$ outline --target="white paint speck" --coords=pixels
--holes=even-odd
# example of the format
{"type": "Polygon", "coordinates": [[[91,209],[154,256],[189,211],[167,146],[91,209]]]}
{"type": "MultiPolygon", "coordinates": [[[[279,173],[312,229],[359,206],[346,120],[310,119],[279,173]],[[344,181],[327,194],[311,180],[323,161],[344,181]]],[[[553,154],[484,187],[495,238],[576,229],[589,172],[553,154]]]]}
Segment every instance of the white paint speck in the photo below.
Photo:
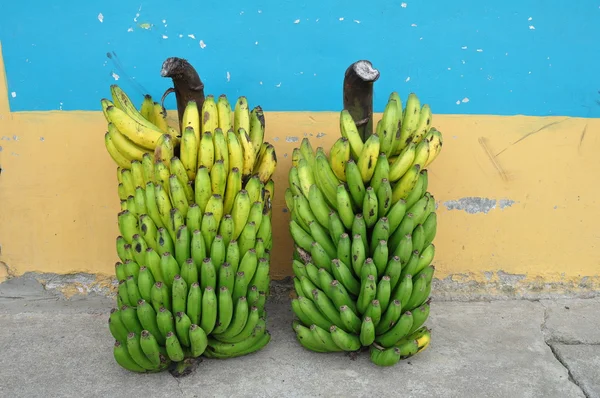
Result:
{"type": "Polygon", "coordinates": [[[61,110],[62,112],[63,108],[63,102],[59,102],[59,110],[61,110]]]}
{"type": "Polygon", "coordinates": [[[531,25],[529,27],[530,30],[535,30],[535,26],[531,25]]]}
{"type": "Polygon", "coordinates": [[[532,17],[530,17],[529,16],[528,21],[531,21],[532,19],[532,17]]]}
{"type": "Polygon", "coordinates": [[[134,31],[133,27],[129,27],[127,30],[127,32],[133,32],[134,31]]]}
{"type": "Polygon", "coordinates": [[[183,38],[183,34],[179,34],[178,36],[179,38],[183,38]]]}
{"type": "Polygon", "coordinates": [[[192,39],[196,39],[195,35],[193,34],[188,34],[187,36],[192,39]]]}
{"type": "Polygon", "coordinates": [[[244,11],[242,11],[241,10],[240,15],[243,15],[244,13],[244,11]]]}
{"type": "Polygon", "coordinates": [[[460,105],[461,103],[460,99],[459,101],[458,99],[456,102],[456,105],[460,105]]]}
{"type": "Polygon", "coordinates": [[[263,82],[261,81],[260,80],[259,85],[263,85],[263,82]]]}
{"type": "Polygon", "coordinates": [[[446,69],[450,71],[452,69],[449,67],[446,69]]]}
{"type": "Polygon", "coordinates": [[[260,43],[257,41],[255,41],[255,45],[258,45],[260,43]]]}
{"type": "Polygon", "coordinates": [[[411,78],[410,77],[409,75],[405,80],[405,82],[409,82],[411,78]]]}
{"type": "Polygon", "coordinates": [[[11,91],[11,96],[12,98],[16,98],[17,94],[17,93],[13,91],[12,93],[11,91]]]}
{"type": "Polygon", "coordinates": [[[203,49],[207,46],[206,45],[203,40],[200,40],[199,43],[200,48],[203,49]]]}
{"type": "Polygon", "coordinates": [[[280,81],[279,83],[275,85],[275,87],[280,88],[282,83],[280,81]]]}
{"type": "Polygon", "coordinates": [[[227,81],[230,82],[231,76],[229,71],[227,71],[226,74],[227,81]]]}
{"type": "Polygon", "coordinates": [[[41,142],[45,141],[45,138],[44,137],[40,137],[40,141],[43,141],[41,142]]]}
{"type": "Polygon", "coordinates": [[[467,50],[468,47],[466,46],[462,46],[461,49],[463,50],[467,50]]]}
{"type": "Polygon", "coordinates": [[[469,98],[465,97],[466,98],[463,98],[461,102],[464,103],[468,103],[470,101],[469,98]]]}
{"type": "Polygon", "coordinates": [[[294,24],[299,24],[300,23],[300,19],[296,19],[294,22],[294,24]]]}
{"type": "Polygon", "coordinates": [[[355,20],[357,19],[354,20],[352,21],[358,24],[362,23],[359,21],[361,20],[355,20]]]}
{"type": "Polygon", "coordinates": [[[114,72],[112,72],[112,76],[114,79],[114,80],[118,81],[120,77],[119,75],[114,72]]]}
{"type": "Polygon", "coordinates": [[[13,135],[13,140],[18,141],[19,137],[15,135],[13,135]]]}
{"type": "Polygon", "coordinates": [[[168,39],[168,36],[163,34],[162,37],[164,39],[168,39]]]}
{"type": "Polygon", "coordinates": [[[166,22],[166,19],[163,19],[162,22],[164,24],[166,24],[167,20],[166,22]]]}
{"type": "Polygon", "coordinates": [[[314,73],[315,78],[317,75],[317,73],[314,73]]]}
{"type": "Polygon", "coordinates": [[[402,9],[403,8],[407,8],[407,4],[408,3],[404,2],[402,3],[401,4],[402,9]]]}
{"type": "Polygon", "coordinates": [[[411,27],[417,27],[417,24],[413,24],[415,23],[411,24],[411,27]]]}
{"type": "Polygon", "coordinates": [[[531,74],[533,72],[529,71],[528,74],[531,74]]]}
{"type": "Polygon", "coordinates": [[[507,53],[506,51],[505,56],[508,56],[508,52],[507,53]]]}
{"type": "Polygon", "coordinates": [[[479,52],[483,52],[483,49],[478,49],[475,51],[479,52]]]}
{"type": "Polygon", "coordinates": [[[320,19],[318,18],[314,21],[318,23],[320,19]]]}
{"type": "Polygon", "coordinates": [[[462,64],[466,64],[466,61],[465,60],[461,60],[462,64]]]}
{"type": "Polygon", "coordinates": [[[261,14],[262,12],[262,10],[258,10],[258,13],[261,14]]]}
{"type": "Polygon", "coordinates": [[[339,20],[339,21],[343,21],[344,19],[344,17],[340,17],[339,20]]]}
{"type": "Polygon", "coordinates": [[[99,13],[97,19],[98,17],[99,22],[102,23],[103,23],[103,21],[104,17],[102,13],[99,13]]]}

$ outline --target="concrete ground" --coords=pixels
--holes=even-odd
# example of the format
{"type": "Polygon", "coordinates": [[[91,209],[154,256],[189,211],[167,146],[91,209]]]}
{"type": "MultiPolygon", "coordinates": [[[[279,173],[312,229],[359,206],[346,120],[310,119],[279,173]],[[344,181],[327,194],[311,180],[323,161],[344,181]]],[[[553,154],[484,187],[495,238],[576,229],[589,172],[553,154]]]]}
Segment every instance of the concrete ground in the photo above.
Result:
{"type": "Polygon", "coordinates": [[[306,351],[296,342],[290,326],[292,315],[285,293],[275,294],[269,305],[269,329],[272,335],[272,342],[262,351],[245,357],[226,360],[204,360],[192,375],[176,379],[167,372],[145,375],[134,374],[121,369],[112,358],[112,339],[107,327],[107,317],[113,301],[104,297],[90,296],[67,300],[61,299],[32,280],[17,278],[0,284],[0,397],[7,397],[278,397],[369,397],[374,396],[429,397],[558,397],[600,397],[600,299],[581,299],[542,301],[437,302],[432,305],[432,315],[428,324],[434,332],[430,348],[392,368],[380,368],[371,364],[365,352],[353,361],[347,354],[319,354],[306,351]]]}

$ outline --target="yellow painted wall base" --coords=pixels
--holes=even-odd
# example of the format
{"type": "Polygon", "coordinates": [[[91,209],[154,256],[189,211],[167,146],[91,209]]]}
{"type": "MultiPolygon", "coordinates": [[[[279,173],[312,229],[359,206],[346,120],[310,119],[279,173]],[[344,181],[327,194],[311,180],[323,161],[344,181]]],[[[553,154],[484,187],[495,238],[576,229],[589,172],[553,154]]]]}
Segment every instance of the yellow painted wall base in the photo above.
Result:
{"type": "MultiPolygon", "coordinates": [[[[516,117],[435,115],[432,124],[444,133],[445,143],[442,153],[429,169],[429,189],[438,201],[439,225],[435,243],[437,250],[435,261],[437,278],[502,286],[503,278],[515,277],[534,288],[540,284],[567,284],[587,289],[598,287],[599,264],[600,186],[595,183],[600,173],[600,120],[562,117],[516,117]]],[[[30,272],[66,274],[87,273],[99,275],[100,279],[112,275],[117,258],[115,244],[119,206],[115,166],[105,149],[103,139],[106,123],[101,112],[35,112],[13,113],[9,112],[5,80],[0,76],[0,273],[0,280],[30,272]]],[[[288,113],[266,112],[267,139],[276,146],[279,162],[275,176],[276,192],[274,207],[274,251],[272,257],[272,277],[277,280],[291,274],[292,242],[288,230],[289,213],[285,212],[284,195],[292,150],[307,135],[314,146],[328,147],[339,137],[338,113],[288,113]]]]}
{"type": "MultiPolygon", "coordinates": [[[[598,227],[600,221],[597,200],[600,189],[593,181],[600,172],[597,154],[600,149],[600,119],[475,116],[434,116],[434,125],[444,133],[445,145],[441,154],[430,168],[430,190],[438,200],[439,226],[436,241],[437,252],[435,261],[438,279],[462,273],[485,282],[485,271],[524,275],[528,278],[542,277],[547,280],[598,275],[598,227]]],[[[28,271],[64,273],[82,272],[111,275],[116,260],[115,238],[118,234],[116,215],[119,209],[115,166],[105,150],[103,143],[105,123],[101,112],[0,113],[0,136],[2,173],[0,177],[0,242],[2,246],[2,260],[14,276],[28,271]]],[[[329,146],[337,137],[338,126],[337,113],[266,113],[267,139],[275,144],[280,162],[275,176],[276,194],[274,209],[274,233],[273,279],[291,275],[290,263],[292,244],[287,228],[289,214],[284,211],[283,193],[286,188],[292,150],[304,136],[309,136],[314,146],[329,146]]]]}

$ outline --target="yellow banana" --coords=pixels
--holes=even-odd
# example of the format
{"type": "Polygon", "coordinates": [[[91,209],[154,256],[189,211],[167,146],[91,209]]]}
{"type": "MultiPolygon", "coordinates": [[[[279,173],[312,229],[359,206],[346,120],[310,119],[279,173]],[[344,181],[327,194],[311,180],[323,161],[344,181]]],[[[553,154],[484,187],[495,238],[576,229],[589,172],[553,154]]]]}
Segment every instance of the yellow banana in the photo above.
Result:
{"type": "Polygon", "coordinates": [[[214,130],[213,139],[214,146],[215,152],[215,161],[222,160],[226,171],[228,172],[230,170],[229,163],[228,147],[224,132],[218,127],[214,130]]]}
{"type": "Polygon", "coordinates": [[[198,151],[198,142],[196,139],[196,135],[193,127],[189,125],[185,127],[182,137],[180,148],[180,157],[187,174],[188,178],[193,181],[195,178],[198,162],[197,163],[198,151]]]}
{"type": "Polygon", "coordinates": [[[161,185],[166,193],[168,194],[170,189],[169,188],[169,182],[170,170],[168,166],[161,160],[157,160],[154,164],[154,173],[155,179],[157,184],[161,185]]]}
{"type": "Polygon", "coordinates": [[[357,165],[360,171],[362,180],[365,184],[369,182],[374,172],[380,150],[380,137],[376,134],[372,134],[365,142],[363,149],[358,158],[357,165]]]}
{"type": "Polygon", "coordinates": [[[424,104],[420,111],[419,119],[412,138],[412,142],[416,143],[420,143],[424,136],[428,133],[432,123],[432,114],[429,104],[424,104]]]}
{"type": "Polygon", "coordinates": [[[330,151],[329,157],[329,161],[332,169],[337,178],[342,181],[346,183],[346,177],[345,172],[346,164],[350,157],[351,148],[348,139],[344,137],[341,137],[335,142],[330,151]]]}
{"type": "Polygon", "coordinates": [[[220,195],[223,197],[225,192],[227,179],[227,171],[222,160],[217,160],[211,170],[210,175],[212,193],[220,195]]]}
{"type": "Polygon", "coordinates": [[[380,137],[381,143],[381,152],[384,152],[388,156],[391,154],[397,140],[400,136],[401,120],[402,113],[398,110],[398,106],[395,99],[388,99],[388,102],[384,110],[380,125],[381,133],[380,137]]]}
{"type": "Polygon", "coordinates": [[[232,112],[230,104],[225,94],[221,94],[217,101],[218,125],[219,128],[225,133],[232,129],[233,129],[232,116],[232,112]]]}
{"type": "Polygon", "coordinates": [[[166,133],[169,127],[166,120],[166,111],[160,103],[154,101],[153,106],[153,124],[157,126],[160,130],[166,133]]]}
{"type": "Polygon", "coordinates": [[[113,141],[114,145],[123,156],[129,160],[141,160],[144,154],[148,152],[148,150],[134,143],[118,131],[114,124],[109,122],[108,125],[108,130],[113,141]]]}
{"type": "Polygon", "coordinates": [[[299,161],[303,158],[299,148],[294,148],[292,154],[292,167],[296,167],[297,166],[299,161]]]}
{"type": "Polygon", "coordinates": [[[154,182],[156,181],[154,173],[154,171],[153,154],[152,154],[148,152],[143,155],[142,159],[142,163],[144,179],[146,182],[150,182],[150,181],[154,182]]]}
{"type": "Polygon", "coordinates": [[[233,207],[234,201],[237,194],[242,188],[242,176],[239,168],[235,167],[230,172],[227,177],[227,181],[224,198],[223,200],[224,214],[230,214],[233,207]]]}
{"type": "Polygon", "coordinates": [[[413,161],[413,165],[418,163],[421,167],[421,169],[425,169],[425,164],[429,157],[430,149],[429,140],[423,140],[416,146],[415,153],[415,157],[413,161]]]}
{"type": "Polygon", "coordinates": [[[404,174],[393,188],[392,195],[392,201],[395,203],[401,199],[405,199],[414,188],[419,178],[421,167],[417,164],[410,167],[408,171],[404,174]]]}
{"type": "Polygon", "coordinates": [[[249,136],[255,151],[254,157],[258,154],[258,150],[262,144],[264,140],[265,128],[265,120],[263,111],[260,106],[256,106],[250,114],[249,136]]]}
{"type": "Polygon", "coordinates": [[[274,172],[276,168],[277,163],[277,159],[275,149],[272,144],[268,144],[264,152],[260,158],[254,170],[254,172],[258,174],[260,180],[264,185],[268,182],[274,172]]]}
{"type": "Polygon", "coordinates": [[[241,175],[243,169],[244,163],[244,157],[242,145],[238,139],[238,136],[234,133],[233,129],[229,129],[226,134],[227,134],[227,144],[229,163],[229,173],[235,168],[237,168],[241,175]]]}
{"type": "Polygon", "coordinates": [[[132,162],[131,160],[131,171],[134,184],[135,187],[140,187],[145,188],[146,183],[143,174],[143,170],[141,162],[137,160],[133,160],[132,162]]]}
{"type": "Polygon", "coordinates": [[[215,150],[212,136],[212,132],[205,131],[202,136],[199,146],[198,162],[198,166],[205,166],[210,173],[215,161],[215,150]]]}
{"type": "Polygon", "coordinates": [[[122,134],[138,145],[147,149],[154,150],[159,140],[163,133],[158,130],[158,128],[151,128],[146,125],[139,122],[120,109],[115,106],[108,106],[106,109],[106,113],[108,118],[122,134]]]}
{"type": "Polygon", "coordinates": [[[174,154],[174,146],[172,136],[168,134],[163,134],[156,147],[154,151],[154,160],[156,161],[160,160],[170,169],[170,161],[174,154]]]}
{"type": "Polygon", "coordinates": [[[429,139],[429,148],[430,146],[429,156],[423,167],[426,167],[434,161],[441,151],[443,144],[443,138],[441,133],[436,129],[432,129],[432,135],[429,139]]]}
{"type": "Polygon", "coordinates": [[[239,140],[241,144],[243,152],[243,165],[241,170],[243,177],[245,177],[251,174],[254,168],[254,164],[256,159],[256,155],[255,155],[258,150],[254,150],[253,144],[249,135],[244,128],[239,128],[241,129],[237,130],[239,140]]]}
{"type": "Polygon", "coordinates": [[[415,158],[416,150],[416,144],[411,142],[401,152],[395,159],[390,166],[389,175],[389,179],[391,183],[398,181],[408,170],[412,165],[415,158]]]}
{"type": "Polygon", "coordinates": [[[207,95],[203,104],[201,112],[202,120],[202,132],[209,132],[213,133],[218,126],[219,119],[218,114],[217,105],[213,95],[207,95]]]}
{"type": "Polygon", "coordinates": [[[248,104],[246,96],[241,96],[237,99],[234,111],[234,132],[238,133],[240,128],[244,129],[248,134],[250,131],[250,117],[248,104]]]}
{"type": "Polygon", "coordinates": [[[140,109],[140,113],[146,120],[151,121],[153,104],[154,103],[151,95],[147,94],[146,94],[143,101],[140,109]]]}
{"type": "Polygon", "coordinates": [[[396,148],[396,152],[400,151],[406,147],[410,141],[410,139],[414,133],[418,123],[419,122],[420,110],[421,107],[420,102],[416,94],[410,93],[408,97],[404,111],[401,130],[400,133],[400,138],[398,147],[396,148]]]}
{"type": "Polygon", "coordinates": [[[145,118],[143,116],[137,109],[127,94],[118,86],[118,85],[114,84],[110,86],[110,89],[113,101],[112,105],[122,111],[138,123],[150,129],[153,129],[160,132],[159,128],[145,118]]]}
{"type": "Polygon", "coordinates": [[[109,132],[105,132],[105,145],[108,152],[111,157],[118,166],[124,169],[129,169],[131,164],[129,160],[122,154],[118,150],[115,146],[113,142],[109,132]]]}
{"type": "Polygon", "coordinates": [[[195,134],[196,141],[199,142],[202,133],[201,128],[200,116],[199,111],[197,104],[195,100],[192,100],[187,103],[186,107],[182,116],[182,120],[181,127],[184,132],[188,127],[192,128],[195,134]]]}
{"type": "Polygon", "coordinates": [[[342,110],[340,116],[340,130],[342,136],[348,139],[350,145],[352,156],[356,161],[358,159],[363,149],[364,144],[353,119],[348,110],[342,110]]]}

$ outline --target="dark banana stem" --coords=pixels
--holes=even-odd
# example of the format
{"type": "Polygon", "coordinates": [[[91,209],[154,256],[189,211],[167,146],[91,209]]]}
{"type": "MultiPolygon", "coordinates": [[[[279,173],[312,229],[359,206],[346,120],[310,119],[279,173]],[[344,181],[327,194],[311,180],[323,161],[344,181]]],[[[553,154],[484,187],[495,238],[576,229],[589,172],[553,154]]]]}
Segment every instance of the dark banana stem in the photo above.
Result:
{"type": "Polygon", "coordinates": [[[373,132],[373,83],[379,78],[380,74],[378,70],[373,68],[372,63],[367,60],[359,60],[348,67],[345,73],[343,88],[343,105],[353,118],[364,143],[373,132]]]}
{"type": "Polygon", "coordinates": [[[197,72],[187,60],[176,57],[169,57],[163,63],[161,73],[161,77],[170,77],[173,82],[173,88],[169,88],[165,93],[162,100],[170,93],[174,91],[176,95],[177,106],[180,129],[184,111],[189,101],[195,100],[200,113],[205,99],[204,90],[204,85],[197,72]]]}

